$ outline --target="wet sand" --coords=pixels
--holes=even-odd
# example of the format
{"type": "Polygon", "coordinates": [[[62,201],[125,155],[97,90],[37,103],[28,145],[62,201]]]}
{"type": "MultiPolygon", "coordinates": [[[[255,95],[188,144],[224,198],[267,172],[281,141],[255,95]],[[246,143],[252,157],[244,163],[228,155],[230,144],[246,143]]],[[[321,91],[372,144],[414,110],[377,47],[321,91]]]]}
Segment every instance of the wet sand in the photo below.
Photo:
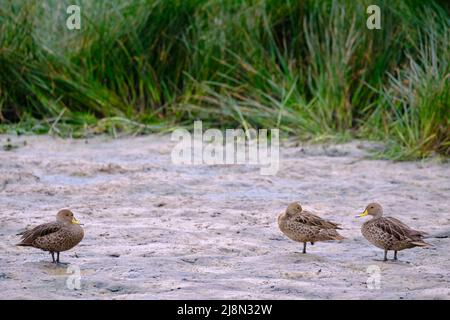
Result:
{"type": "Polygon", "coordinates": [[[170,156],[173,146],[169,136],[151,136],[114,139],[102,136],[86,140],[67,140],[46,136],[32,136],[20,137],[0,135],[0,147],[9,139],[17,148],[8,151],[0,150],[0,273],[1,299],[317,299],[450,299],[450,239],[445,235],[450,235],[450,164],[434,160],[395,163],[391,161],[370,159],[367,150],[372,144],[356,141],[341,145],[297,145],[289,143],[282,147],[280,168],[277,176],[262,176],[257,166],[241,165],[188,166],[172,164],[170,156]],[[52,265],[50,254],[31,248],[16,247],[19,237],[15,235],[24,228],[53,220],[57,210],[66,207],[72,209],[85,228],[85,238],[76,248],[61,254],[61,260],[69,263],[70,270],[81,270],[80,289],[72,290],[67,285],[71,280],[67,267],[52,265]],[[381,202],[387,215],[394,215],[412,227],[430,233],[431,248],[416,248],[399,252],[399,262],[381,262],[383,252],[366,241],[360,233],[360,225],[365,220],[354,218],[371,201],[381,202]],[[277,215],[292,201],[300,201],[303,207],[343,225],[342,235],[348,239],[339,242],[324,242],[309,246],[307,255],[301,254],[302,244],[291,241],[280,233],[276,221],[277,215]],[[367,284],[368,278],[375,275],[367,271],[379,271],[379,288],[370,289],[367,284]]]}

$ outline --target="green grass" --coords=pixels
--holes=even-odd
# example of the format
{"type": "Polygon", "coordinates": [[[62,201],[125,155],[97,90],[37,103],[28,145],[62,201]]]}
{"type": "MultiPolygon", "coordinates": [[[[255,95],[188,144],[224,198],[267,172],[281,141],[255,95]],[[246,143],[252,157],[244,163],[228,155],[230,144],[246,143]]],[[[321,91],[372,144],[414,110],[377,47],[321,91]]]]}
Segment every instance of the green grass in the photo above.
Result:
{"type": "Polygon", "coordinates": [[[331,0],[316,1],[272,0],[247,1],[189,0],[158,1],[154,0],[136,0],[106,1],[8,0],[0,3],[0,131],[47,133],[78,137],[105,132],[115,135],[167,131],[178,125],[190,126],[195,119],[205,120],[204,127],[280,128],[284,134],[317,141],[333,138],[346,139],[354,137],[385,141],[388,147],[383,156],[395,159],[418,159],[438,154],[450,156],[449,39],[450,11],[445,1],[376,1],[382,10],[382,30],[371,31],[366,28],[366,8],[373,1],[331,0]],[[82,31],[70,31],[65,28],[65,8],[74,2],[82,5],[82,31]]]}

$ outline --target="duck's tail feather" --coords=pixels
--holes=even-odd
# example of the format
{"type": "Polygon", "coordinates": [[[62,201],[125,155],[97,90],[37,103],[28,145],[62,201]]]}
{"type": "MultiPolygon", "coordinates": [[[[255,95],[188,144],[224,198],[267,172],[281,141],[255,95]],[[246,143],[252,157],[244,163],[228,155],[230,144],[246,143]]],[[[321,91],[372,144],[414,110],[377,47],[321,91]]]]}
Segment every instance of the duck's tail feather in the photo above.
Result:
{"type": "Polygon", "coordinates": [[[342,236],[336,231],[337,230],[327,231],[327,235],[329,238],[329,240],[343,240],[346,238],[342,236]]]}
{"type": "Polygon", "coordinates": [[[420,241],[413,241],[410,243],[416,246],[423,247],[432,247],[433,245],[424,241],[418,240],[420,241]]]}
{"type": "Polygon", "coordinates": [[[17,243],[16,246],[33,246],[31,244],[25,243],[17,243]]]}
{"type": "Polygon", "coordinates": [[[332,238],[334,239],[332,240],[342,240],[347,239],[339,234],[338,234],[332,238]]]}

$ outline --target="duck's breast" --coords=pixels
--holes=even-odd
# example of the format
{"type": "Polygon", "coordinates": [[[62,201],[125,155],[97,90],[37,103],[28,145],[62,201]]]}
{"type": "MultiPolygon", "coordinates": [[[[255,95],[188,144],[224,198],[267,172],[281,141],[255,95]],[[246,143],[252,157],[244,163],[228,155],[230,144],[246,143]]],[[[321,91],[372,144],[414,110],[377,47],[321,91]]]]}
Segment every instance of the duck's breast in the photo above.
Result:
{"type": "Polygon", "coordinates": [[[377,247],[383,249],[389,249],[393,246],[394,237],[377,226],[377,222],[373,219],[364,223],[361,228],[362,235],[371,243],[377,247]]]}

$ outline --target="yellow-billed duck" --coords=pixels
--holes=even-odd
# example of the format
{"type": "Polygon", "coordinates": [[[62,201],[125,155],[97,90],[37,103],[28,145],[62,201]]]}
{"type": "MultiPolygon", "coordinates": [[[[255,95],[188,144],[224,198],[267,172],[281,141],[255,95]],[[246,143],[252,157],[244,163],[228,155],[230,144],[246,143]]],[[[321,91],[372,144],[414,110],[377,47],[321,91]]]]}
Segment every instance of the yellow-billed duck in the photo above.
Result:
{"type": "Polygon", "coordinates": [[[397,252],[406,249],[416,247],[425,247],[431,245],[421,239],[428,234],[424,232],[412,229],[408,226],[396,218],[383,216],[383,209],[381,205],[377,203],[370,203],[363,212],[356,217],[363,217],[369,215],[373,217],[369,220],[364,222],[361,228],[362,235],[375,246],[384,250],[384,261],[387,261],[387,254],[389,250],[394,250],[394,260],[397,260],[397,252]]]}
{"type": "Polygon", "coordinates": [[[313,245],[316,242],[330,240],[343,240],[344,238],[335,230],[341,229],[338,224],[329,221],[302,209],[301,205],[296,202],[288,205],[288,207],[285,213],[280,214],[278,218],[278,224],[280,229],[286,236],[295,241],[303,242],[303,253],[306,253],[306,247],[308,241],[313,245]]]}
{"type": "Polygon", "coordinates": [[[52,256],[53,263],[60,263],[59,256],[60,252],[69,250],[77,245],[84,238],[84,232],[78,221],[70,210],[64,209],[59,211],[56,217],[56,221],[48,223],[42,224],[30,230],[25,231],[19,234],[21,236],[21,242],[16,245],[21,246],[29,246],[50,252],[52,256]],[[58,254],[56,260],[54,254],[58,254]]]}

